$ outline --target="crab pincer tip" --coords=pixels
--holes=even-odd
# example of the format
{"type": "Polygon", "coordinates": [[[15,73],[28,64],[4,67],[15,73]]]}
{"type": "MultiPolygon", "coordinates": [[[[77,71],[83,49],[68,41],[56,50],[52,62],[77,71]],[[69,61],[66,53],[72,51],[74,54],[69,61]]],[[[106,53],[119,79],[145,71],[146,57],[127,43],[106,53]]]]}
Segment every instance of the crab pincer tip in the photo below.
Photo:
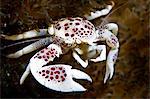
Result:
{"type": "Polygon", "coordinates": [[[113,1],[111,1],[112,8],[113,7],[115,6],[115,2],[113,1]]]}

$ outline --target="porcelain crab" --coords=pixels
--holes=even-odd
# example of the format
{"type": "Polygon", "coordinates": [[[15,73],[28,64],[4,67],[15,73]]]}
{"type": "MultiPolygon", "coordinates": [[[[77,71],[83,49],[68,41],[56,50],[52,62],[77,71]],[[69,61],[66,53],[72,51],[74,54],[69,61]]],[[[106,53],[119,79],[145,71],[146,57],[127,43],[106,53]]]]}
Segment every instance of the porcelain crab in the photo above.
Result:
{"type": "Polygon", "coordinates": [[[49,37],[40,40],[34,43],[29,45],[18,51],[14,53],[7,55],[7,57],[12,58],[17,58],[25,54],[29,53],[46,45],[47,47],[38,52],[31,58],[29,63],[27,67],[20,80],[20,84],[24,84],[23,83],[25,79],[28,75],[31,72],[35,79],[41,84],[48,88],[52,89],[56,91],[66,92],[79,91],[85,91],[86,89],[78,83],[72,80],[74,79],[71,78],[81,79],[85,79],[91,82],[93,82],[92,81],[91,77],[87,74],[77,69],[72,69],[72,66],[64,64],[48,65],[46,64],[48,63],[61,55],[66,53],[70,50],[74,51],[73,52],[72,55],[77,62],[83,67],[86,68],[88,65],[88,61],[99,62],[105,60],[106,60],[106,46],[104,45],[98,45],[97,41],[106,41],[106,44],[111,48],[109,52],[107,57],[106,68],[106,73],[104,78],[104,82],[105,84],[107,80],[112,78],[114,71],[114,65],[117,58],[118,53],[119,43],[118,38],[116,37],[118,32],[118,28],[117,24],[113,23],[103,24],[105,25],[95,27],[89,20],[92,20],[101,16],[106,15],[109,13],[114,5],[114,3],[111,4],[113,5],[106,5],[108,6],[104,9],[100,11],[91,12],[91,14],[87,16],[87,15],[83,16],[86,18],[75,17],[75,18],[70,17],[66,18],[63,18],[57,21],[53,22],[50,27],[47,28],[49,29],[39,29],[39,31],[33,30],[26,32],[22,34],[9,36],[5,35],[5,39],[13,40],[17,40],[29,38],[46,35],[49,35],[49,37]],[[92,54],[87,55],[91,58],[84,61],[79,55],[83,55],[84,54],[84,50],[80,49],[79,46],[81,44],[87,44],[88,46],[86,50],[90,53],[91,51],[94,52],[98,51],[100,55],[96,58],[92,58],[92,56],[96,53],[92,54]]]}

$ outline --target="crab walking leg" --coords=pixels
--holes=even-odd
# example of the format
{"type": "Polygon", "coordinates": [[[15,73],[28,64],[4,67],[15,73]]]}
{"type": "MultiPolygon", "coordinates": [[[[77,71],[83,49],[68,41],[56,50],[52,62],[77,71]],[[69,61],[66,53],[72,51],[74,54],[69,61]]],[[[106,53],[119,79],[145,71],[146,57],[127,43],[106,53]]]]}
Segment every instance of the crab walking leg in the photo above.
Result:
{"type": "MultiPolygon", "coordinates": [[[[106,74],[105,75],[109,74],[109,79],[111,79],[113,75],[114,71],[114,65],[117,59],[119,48],[118,50],[119,46],[119,42],[116,36],[114,35],[115,36],[110,36],[110,39],[106,40],[107,44],[111,47],[111,49],[108,54],[106,63],[106,67],[108,67],[108,69],[106,69],[106,74]],[[110,44],[112,44],[113,42],[114,46],[110,44]]],[[[105,76],[104,80],[104,84],[108,78],[108,76],[105,76]]]]}
{"type": "Polygon", "coordinates": [[[118,48],[116,49],[111,49],[109,53],[107,58],[106,69],[106,73],[104,78],[104,82],[105,84],[108,78],[111,79],[113,75],[114,71],[114,64],[116,61],[118,54],[118,48]]]}
{"type": "Polygon", "coordinates": [[[89,15],[85,15],[85,18],[87,18],[87,20],[92,20],[101,16],[107,15],[111,10],[113,8],[114,4],[113,0],[112,3],[112,5],[106,5],[108,6],[104,9],[100,11],[90,12],[92,13],[88,16],[89,15]]]}
{"type": "Polygon", "coordinates": [[[60,64],[56,64],[58,65],[51,65],[43,67],[39,68],[41,69],[36,69],[36,66],[31,65],[31,71],[36,80],[41,84],[46,87],[53,90],[58,91],[65,92],[82,91],[86,91],[86,89],[78,83],[72,80],[74,79],[71,78],[80,79],[85,79],[91,82],[92,82],[92,80],[89,75],[88,75],[85,73],[81,71],[76,69],[72,69],[72,66],[68,65],[60,64]]]}
{"type": "MultiPolygon", "coordinates": [[[[43,66],[47,64],[48,62],[53,61],[53,60],[55,57],[59,57],[60,54],[62,54],[61,48],[58,46],[54,44],[50,44],[48,47],[43,49],[37,53],[31,58],[29,63],[27,67],[25,72],[23,74],[20,80],[20,84],[22,84],[27,76],[30,72],[30,69],[32,69],[32,72],[36,71],[42,67],[43,66]]],[[[33,73],[32,73],[33,75],[35,74],[33,73]]]]}
{"type": "Polygon", "coordinates": [[[35,30],[28,31],[21,34],[8,36],[9,35],[2,35],[5,39],[10,40],[18,40],[30,38],[41,36],[47,35],[48,34],[48,30],[46,29],[39,29],[39,31],[35,30]]]}
{"type": "Polygon", "coordinates": [[[95,46],[90,46],[92,50],[98,50],[96,51],[100,52],[100,56],[98,56],[98,57],[94,59],[90,59],[90,61],[96,62],[100,62],[101,61],[106,60],[106,46],[104,45],[99,45],[95,46]]]}
{"type": "Polygon", "coordinates": [[[27,67],[20,80],[20,85],[22,85],[25,79],[26,79],[30,72],[30,66],[27,66],[27,67]]]}
{"type": "Polygon", "coordinates": [[[116,61],[118,53],[119,49],[118,51],[119,46],[119,42],[117,37],[112,33],[108,30],[106,29],[102,29],[104,30],[98,30],[99,32],[98,31],[99,36],[98,39],[104,41],[105,40],[108,46],[112,48],[111,49],[108,54],[106,64],[106,71],[104,79],[104,83],[106,83],[106,81],[108,78],[108,76],[110,80],[111,79],[113,75],[114,71],[114,65],[116,61]]]}
{"type": "Polygon", "coordinates": [[[107,30],[112,31],[112,33],[116,35],[117,37],[118,31],[118,25],[114,23],[109,23],[105,25],[104,24],[104,28],[109,29],[107,30]]]}
{"type": "Polygon", "coordinates": [[[49,45],[52,41],[50,37],[49,38],[45,38],[35,42],[31,44],[16,52],[11,54],[7,55],[8,58],[17,58],[25,54],[27,54],[31,52],[44,46],[49,45]]]}
{"type": "Polygon", "coordinates": [[[42,39],[31,44],[16,52],[11,54],[7,55],[8,58],[17,58],[25,54],[27,54],[31,52],[44,46],[49,45],[52,41],[53,40],[49,37],[42,39]]]}
{"type": "Polygon", "coordinates": [[[82,67],[86,68],[88,65],[88,60],[87,60],[84,62],[77,53],[73,51],[73,53],[72,54],[75,60],[80,63],[82,67]]]}

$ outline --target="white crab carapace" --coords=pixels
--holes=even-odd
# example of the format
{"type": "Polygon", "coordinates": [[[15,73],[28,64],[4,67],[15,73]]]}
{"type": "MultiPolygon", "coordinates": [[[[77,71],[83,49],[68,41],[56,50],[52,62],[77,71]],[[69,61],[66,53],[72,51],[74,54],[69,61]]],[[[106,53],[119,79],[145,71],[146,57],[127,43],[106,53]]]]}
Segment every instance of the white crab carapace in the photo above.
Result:
{"type": "Polygon", "coordinates": [[[115,23],[111,23],[105,24],[101,26],[96,27],[88,20],[90,20],[94,19],[103,15],[107,15],[110,11],[112,8],[114,4],[110,5],[109,5],[104,9],[100,11],[92,12],[91,11],[91,15],[87,16],[86,14],[85,18],[87,19],[78,17],[74,18],[70,17],[66,18],[63,18],[57,21],[53,22],[53,24],[47,29],[41,29],[38,31],[34,30],[26,32],[22,34],[10,36],[5,36],[6,39],[13,40],[17,40],[29,38],[38,36],[49,35],[49,37],[40,40],[14,53],[8,55],[7,57],[13,58],[17,58],[23,55],[33,51],[46,45],[47,47],[43,49],[37,53],[31,58],[26,70],[22,76],[20,80],[20,84],[22,84],[29,73],[31,72],[36,80],[41,84],[47,87],[48,88],[58,91],[66,92],[79,91],[85,91],[86,89],[79,84],[75,82],[72,78],[83,79],[85,79],[92,82],[92,79],[87,74],[76,69],[70,69],[73,68],[69,65],[62,64],[50,65],[47,66],[47,62],[48,63],[61,55],[66,53],[70,50],[74,51],[73,52],[72,54],[75,60],[85,68],[88,66],[88,61],[99,62],[107,59],[106,66],[106,73],[104,79],[104,83],[109,79],[111,79],[113,75],[114,71],[114,65],[117,58],[118,53],[119,43],[118,39],[116,36],[118,32],[118,27],[115,23]],[[85,49],[89,54],[88,55],[90,58],[84,61],[80,58],[79,54],[82,55],[84,54],[84,50],[80,49],[79,46],[81,44],[86,44],[89,46],[85,49]],[[106,41],[106,44],[111,48],[109,52],[107,58],[106,55],[106,46],[104,45],[98,45],[97,41],[106,41]],[[99,56],[97,58],[93,58],[94,55],[97,50],[99,52],[99,56]],[[93,54],[92,54],[89,52],[93,52],[93,54]]]}

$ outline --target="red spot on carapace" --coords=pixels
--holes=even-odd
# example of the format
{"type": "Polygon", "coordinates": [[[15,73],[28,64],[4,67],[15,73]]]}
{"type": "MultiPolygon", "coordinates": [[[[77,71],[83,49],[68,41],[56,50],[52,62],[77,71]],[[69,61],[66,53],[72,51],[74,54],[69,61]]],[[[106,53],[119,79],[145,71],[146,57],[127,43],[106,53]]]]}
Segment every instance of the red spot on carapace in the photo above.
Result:
{"type": "Polygon", "coordinates": [[[52,51],[56,49],[52,48],[49,50],[52,51]]]}
{"type": "Polygon", "coordinates": [[[88,29],[92,29],[89,27],[88,25],[88,29]]]}
{"type": "Polygon", "coordinates": [[[80,25],[80,23],[75,23],[76,25],[80,25]]]}
{"type": "Polygon", "coordinates": [[[69,33],[65,33],[65,36],[69,36],[69,33]]]}
{"type": "Polygon", "coordinates": [[[65,30],[69,29],[67,28],[69,27],[65,27],[65,30]]]}
{"type": "Polygon", "coordinates": [[[48,51],[48,53],[51,53],[51,51],[48,51]]]}
{"type": "Polygon", "coordinates": [[[82,27],[81,30],[84,30],[82,27]]]}
{"type": "Polygon", "coordinates": [[[67,75],[68,74],[64,74],[65,78],[67,75]]]}
{"type": "Polygon", "coordinates": [[[57,75],[54,77],[57,79],[60,77],[57,75]]]}
{"type": "Polygon", "coordinates": [[[49,55],[49,53],[46,53],[46,55],[49,55]]]}
{"type": "Polygon", "coordinates": [[[46,74],[49,74],[49,70],[46,70],[46,74]]]}
{"type": "Polygon", "coordinates": [[[59,67],[60,70],[62,70],[62,67],[59,67]]]}
{"type": "Polygon", "coordinates": [[[41,53],[44,53],[44,50],[41,50],[41,53]]]}
{"type": "Polygon", "coordinates": [[[71,34],[71,37],[74,37],[74,34],[71,34]]]}
{"type": "Polygon", "coordinates": [[[65,70],[63,70],[62,73],[65,73],[65,70]]]}
{"type": "Polygon", "coordinates": [[[60,72],[58,71],[53,72],[56,74],[60,74],[60,72]]]}
{"type": "Polygon", "coordinates": [[[79,28],[76,28],[76,32],[78,29],[79,28]]]}
{"type": "Polygon", "coordinates": [[[90,25],[90,26],[92,25],[88,22],[87,21],[88,25],[90,25]]]}
{"type": "Polygon", "coordinates": [[[53,72],[51,72],[50,75],[53,75],[53,72]]]}
{"type": "Polygon", "coordinates": [[[87,28],[87,25],[85,25],[85,28],[87,28]]]}
{"type": "Polygon", "coordinates": [[[58,27],[58,30],[62,29],[60,28],[62,27],[58,27]]]}
{"type": "Polygon", "coordinates": [[[48,59],[43,59],[46,61],[48,61],[48,59]]]}
{"type": "Polygon", "coordinates": [[[76,28],[73,28],[72,31],[75,32],[79,29],[76,28]]]}
{"type": "Polygon", "coordinates": [[[64,26],[68,26],[68,23],[67,23],[65,24],[64,25],[64,26]]]}
{"type": "Polygon", "coordinates": [[[56,25],[57,27],[61,25],[59,24],[56,25]]]}
{"type": "Polygon", "coordinates": [[[52,59],[54,56],[55,55],[51,55],[52,59]]]}
{"type": "Polygon", "coordinates": [[[49,56],[46,57],[49,59],[49,56]]]}
{"type": "Polygon", "coordinates": [[[63,81],[66,79],[63,77],[62,80],[63,81]]]}
{"type": "Polygon", "coordinates": [[[51,50],[50,54],[54,54],[53,50],[52,52],[51,50]]]}
{"type": "Polygon", "coordinates": [[[43,55],[43,58],[45,58],[45,55],[43,55]]]}
{"type": "Polygon", "coordinates": [[[35,59],[37,56],[34,56],[35,59]]]}
{"type": "Polygon", "coordinates": [[[37,58],[41,59],[43,57],[40,56],[37,58]]]}
{"type": "Polygon", "coordinates": [[[52,80],[55,78],[51,77],[49,78],[52,80]]]}
{"type": "Polygon", "coordinates": [[[53,68],[52,66],[51,70],[55,70],[54,66],[53,68]]]}

